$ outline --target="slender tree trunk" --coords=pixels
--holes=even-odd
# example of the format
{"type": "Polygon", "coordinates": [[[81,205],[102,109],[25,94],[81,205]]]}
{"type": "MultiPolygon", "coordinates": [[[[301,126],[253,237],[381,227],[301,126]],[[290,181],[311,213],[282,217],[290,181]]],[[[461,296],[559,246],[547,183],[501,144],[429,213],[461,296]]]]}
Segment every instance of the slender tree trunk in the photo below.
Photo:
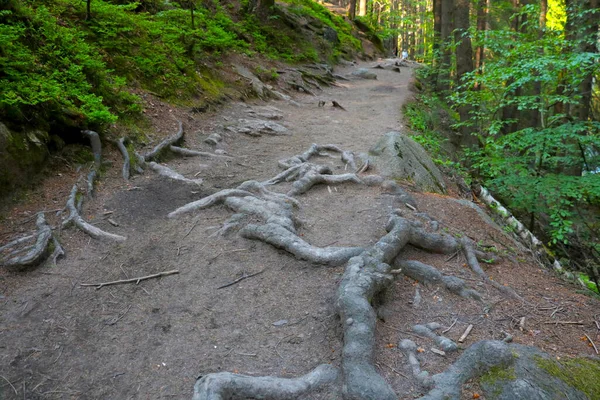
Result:
{"type": "MultiPolygon", "coordinates": [[[[454,16],[456,51],[456,76],[457,86],[461,85],[463,76],[473,71],[473,53],[471,41],[469,34],[470,20],[470,0],[456,0],[456,6],[454,16]]],[[[477,136],[471,135],[471,127],[461,127],[460,145],[468,147],[474,147],[478,145],[477,136]]],[[[471,106],[460,106],[458,110],[461,122],[464,122],[470,119],[471,106]]],[[[462,88],[467,91],[472,88],[462,88]]]]}
{"type": "Polygon", "coordinates": [[[367,0],[359,0],[359,9],[358,16],[366,16],[367,6],[367,0]]]}
{"type": "Polygon", "coordinates": [[[92,19],[91,14],[91,0],[87,0],[86,5],[86,21],[88,21],[92,19]]]}
{"type": "Polygon", "coordinates": [[[452,37],[452,32],[454,28],[454,0],[441,0],[441,14],[440,33],[441,31],[440,41],[441,61],[437,83],[437,87],[438,91],[444,91],[449,89],[450,85],[450,73],[452,57],[451,47],[452,37]]]}
{"type": "MultiPolygon", "coordinates": [[[[479,43],[476,49],[475,54],[475,68],[481,75],[483,68],[485,53],[485,48],[482,42],[485,38],[487,22],[487,0],[478,0],[477,11],[477,20],[476,24],[478,35],[479,35],[478,39],[479,43]]],[[[479,90],[480,88],[478,83],[476,83],[475,90],[479,90]]]]}
{"type": "Polygon", "coordinates": [[[348,17],[352,20],[354,20],[356,16],[356,0],[350,0],[349,4],[348,13],[348,17]]]}

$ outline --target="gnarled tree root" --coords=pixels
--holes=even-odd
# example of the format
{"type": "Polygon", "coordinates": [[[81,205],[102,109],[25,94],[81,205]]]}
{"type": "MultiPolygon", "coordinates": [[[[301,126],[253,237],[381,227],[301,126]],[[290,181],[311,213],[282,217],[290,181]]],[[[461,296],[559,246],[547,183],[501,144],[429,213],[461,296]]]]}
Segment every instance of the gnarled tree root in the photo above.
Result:
{"type": "Polygon", "coordinates": [[[514,356],[509,346],[505,343],[501,341],[481,341],[472,345],[467,349],[463,353],[456,362],[449,367],[446,371],[433,376],[434,386],[428,394],[418,399],[421,400],[458,400],[461,398],[462,386],[469,379],[480,376],[488,372],[491,368],[499,366],[508,366],[514,362],[514,356]]]}
{"type": "Polygon", "coordinates": [[[309,373],[303,376],[291,379],[272,377],[253,377],[225,372],[210,374],[200,378],[194,386],[193,400],[227,400],[252,398],[256,399],[291,400],[306,398],[311,392],[335,381],[338,375],[337,369],[327,363],[319,366],[309,373]]]}
{"type": "Polygon", "coordinates": [[[125,138],[121,137],[118,141],[115,142],[117,146],[123,157],[124,161],[122,169],[122,176],[125,181],[128,181],[130,176],[130,158],[129,153],[124,143],[125,142],[125,138]]]}
{"type": "Polygon", "coordinates": [[[147,164],[150,168],[158,174],[172,180],[179,181],[184,183],[188,183],[197,185],[201,185],[203,181],[202,179],[189,179],[180,174],[168,167],[164,166],[150,160],[147,164]]]}
{"type": "Polygon", "coordinates": [[[178,130],[176,134],[167,138],[161,142],[151,151],[143,155],[143,159],[147,162],[152,160],[156,158],[166,149],[175,144],[183,138],[183,126],[181,121],[178,121],[178,130]]]}
{"type": "Polygon", "coordinates": [[[66,220],[62,223],[63,228],[72,223],[84,232],[93,238],[96,239],[108,241],[116,241],[120,242],[126,240],[126,237],[104,231],[86,222],[80,215],[75,205],[75,200],[78,188],[76,183],[73,187],[67,202],[67,210],[69,211],[69,215],[66,220]]]}
{"type": "Polygon", "coordinates": [[[394,263],[395,267],[400,268],[402,274],[423,283],[442,284],[451,292],[462,297],[471,298],[477,301],[481,301],[482,299],[481,295],[476,291],[467,287],[465,281],[456,277],[442,274],[441,272],[434,267],[417,261],[407,260],[401,260],[397,258],[394,263]]]}
{"type": "Polygon", "coordinates": [[[391,268],[389,263],[408,242],[411,227],[407,220],[397,216],[392,216],[387,227],[389,233],[382,238],[374,245],[358,256],[350,259],[338,290],[336,305],[342,321],[344,336],[344,344],[342,356],[343,389],[344,399],[361,400],[396,400],[397,396],[392,389],[376,371],[373,365],[373,358],[375,343],[375,334],[376,314],[370,303],[372,297],[390,283],[392,278],[389,272],[391,268]]]}
{"type": "MultiPolygon", "coordinates": [[[[52,231],[50,226],[46,222],[44,213],[39,213],[37,217],[36,224],[38,231],[33,235],[26,237],[28,240],[36,238],[35,245],[26,247],[27,253],[21,256],[16,255],[22,252],[20,250],[9,253],[9,258],[5,260],[0,260],[0,265],[7,267],[24,267],[39,264],[44,258],[47,252],[49,242],[52,237],[52,231]]],[[[5,249],[23,242],[26,238],[20,238],[2,247],[5,249]]]]}
{"type": "Polygon", "coordinates": [[[249,224],[240,231],[241,236],[249,239],[260,240],[277,248],[281,248],[292,254],[299,259],[305,260],[319,264],[335,266],[343,264],[353,257],[363,252],[363,248],[353,247],[329,247],[321,248],[313,246],[303,240],[294,233],[277,223],[268,223],[264,225],[249,224]]]}
{"type": "Polygon", "coordinates": [[[349,182],[364,184],[356,174],[352,173],[336,175],[324,175],[311,171],[295,182],[294,183],[292,189],[286,194],[289,196],[299,195],[307,192],[315,185],[320,184],[337,184],[349,182]]]}
{"type": "Polygon", "coordinates": [[[423,325],[413,325],[413,332],[421,336],[427,337],[431,339],[445,352],[452,352],[458,350],[458,347],[456,343],[447,337],[435,334],[435,330],[441,329],[441,325],[435,322],[434,322],[423,325]]]}
{"type": "Polygon", "coordinates": [[[212,153],[193,150],[172,145],[168,147],[172,152],[183,156],[192,157],[205,157],[218,159],[229,160],[233,160],[234,158],[230,156],[223,155],[212,153]]]}

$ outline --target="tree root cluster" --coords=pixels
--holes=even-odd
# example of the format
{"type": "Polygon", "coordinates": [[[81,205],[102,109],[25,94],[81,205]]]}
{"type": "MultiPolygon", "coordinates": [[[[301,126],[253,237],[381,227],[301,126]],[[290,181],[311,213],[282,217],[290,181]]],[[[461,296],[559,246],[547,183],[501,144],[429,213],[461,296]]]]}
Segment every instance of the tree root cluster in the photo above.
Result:
{"type": "MultiPolygon", "coordinates": [[[[83,196],[78,197],[80,182],[85,180],[81,178],[74,185],[67,200],[65,208],[57,215],[62,215],[64,211],[68,212],[67,217],[63,219],[54,227],[50,226],[46,221],[44,212],[38,212],[36,223],[37,229],[36,233],[12,241],[0,247],[0,266],[21,268],[40,264],[49,258],[55,266],[57,258],[66,254],[60,243],[60,235],[61,231],[73,225],[91,237],[98,240],[122,242],[127,239],[123,236],[107,232],[85,221],[79,213],[84,200],[83,196]],[[36,243],[30,245],[22,245],[33,241],[36,243]],[[53,252],[49,255],[51,247],[53,252]]],[[[95,131],[83,131],[82,133],[89,138],[94,156],[94,164],[87,176],[86,183],[86,192],[88,196],[92,196],[97,175],[97,170],[102,164],[102,148],[99,136],[95,131]]],[[[124,147],[124,143],[119,141],[120,146],[124,147]]]]}
{"type": "MultiPolygon", "coordinates": [[[[435,232],[438,224],[427,216],[429,231],[421,221],[406,218],[403,212],[397,210],[391,215],[386,227],[387,233],[369,248],[315,247],[304,240],[296,233],[300,223],[293,215],[294,208],[300,206],[294,196],[307,192],[313,186],[320,183],[329,184],[347,182],[380,186],[398,196],[406,195],[395,183],[373,176],[361,178],[354,174],[333,175],[329,167],[310,163],[309,159],[327,150],[341,154],[344,163],[353,162],[353,156],[334,145],[313,145],[306,152],[280,161],[279,166],[285,170],[265,182],[247,181],[233,189],[225,189],[199,200],[185,205],[170,213],[168,217],[175,217],[219,204],[223,204],[235,213],[233,218],[239,227],[246,216],[260,219],[263,224],[247,224],[239,230],[240,236],[261,241],[285,250],[300,259],[323,265],[347,265],[336,295],[336,308],[341,320],[344,341],[339,379],[345,399],[376,400],[397,399],[396,394],[374,367],[375,334],[376,314],[371,304],[373,299],[393,281],[392,266],[405,275],[421,282],[444,285],[449,291],[459,296],[481,301],[481,294],[467,286],[462,279],[445,275],[431,266],[402,258],[402,249],[408,244],[429,252],[452,254],[463,250],[472,269],[487,283],[491,282],[479,265],[478,259],[493,259],[491,255],[475,250],[474,245],[466,240],[459,240],[447,234],[435,232]],[[292,188],[286,195],[272,191],[270,187],[286,181],[293,181],[292,188]]],[[[212,400],[254,397],[258,398],[281,399],[306,397],[311,390],[334,381],[337,371],[333,366],[319,366],[312,372],[295,380],[270,377],[251,377],[226,373],[209,374],[199,379],[194,388],[194,399],[212,400]]],[[[452,367],[445,373],[431,377],[419,368],[414,342],[405,340],[399,346],[406,354],[417,381],[425,388],[434,388],[429,395],[438,398],[436,393],[455,393],[467,375],[452,367]]],[[[445,352],[458,350],[456,343],[434,331],[440,328],[438,323],[414,326],[415,333],[433,340],[445,352]]],[[[487,351],[490,346],[494,352],[497,346],[480,345],[470,352],[466,352],[457,364],[462,368],[463,357],[478,363],[477,371],[485,370],[487,351]]],[[[502,290],[507,296],[513,293],[502,290]]]]}

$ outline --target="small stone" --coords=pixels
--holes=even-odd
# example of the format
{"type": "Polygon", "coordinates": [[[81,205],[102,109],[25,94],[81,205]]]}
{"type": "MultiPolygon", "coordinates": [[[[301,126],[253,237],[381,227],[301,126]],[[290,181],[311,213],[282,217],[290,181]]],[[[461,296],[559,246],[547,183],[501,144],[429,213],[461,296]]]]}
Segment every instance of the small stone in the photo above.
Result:
{"type": "Polygon", "coordinates": [[[348,318],[346,321],[346,325],[350,326],[351,325],[353,324],[354,320],[352,318],[348,318]]]}
{"type": "Polygon", "coordinates": [[[274,326],[283,326],[287,324],[288,322],[288,320],[282,319],[284,320],[280,320],[273,323],[274,326]]]}

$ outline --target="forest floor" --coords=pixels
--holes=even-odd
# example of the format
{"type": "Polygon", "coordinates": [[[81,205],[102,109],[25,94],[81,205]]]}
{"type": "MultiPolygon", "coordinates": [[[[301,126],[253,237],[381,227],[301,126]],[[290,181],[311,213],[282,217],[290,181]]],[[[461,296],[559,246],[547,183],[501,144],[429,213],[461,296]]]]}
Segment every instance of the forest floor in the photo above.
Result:
{"type": "MultiPolygon", "coordinates": [[[[411,68],[400,71],[375,70],[379,79],[342,81],[313,95],[295,94],[296,105],[285,101],[235,103],[201,114],[166,105],[148,94],[145,107],[153,127],[147,132],[154,145],[177,130],[177,120],[183,121],[186,148],[213,151],[203,140],[216,131],[225,137],[220,146],[234,159],[170,158],[165,163],[188,178],[204,178],[200,187],[172,182],[149,171],[125,183],[121,177],[121,155],[108,144],[103,158],[110,162],[93,199],[86,202],[81,216],[103,229],[126,236],[126,242],[115,244],[96,241],[72,227],[60,233],[67,254],[55,267],[47,265],[22,271],[0,269],[0,399],[190,399],[197,376],[225,370],[249,375],[300,376],[323,362],[339,366],[343,334],[333,301],[345,266],[326,267],[295,259],[292,255],[262,242],[245,239],[234,233],[226,236],[212,235],[233,214],[222,204],[171,220],[166,215],[184,204],[251,179],[266,180],[279,173],[278,160],[304,152],[312,143],[337,145],[346,150],[365,153],[386,131],[404,131],[400,106],[410,98],[411,68]],[[279,108],[291,135],[253,137],[225,129],[248,115],[248,111],[267,104],[279,108]],[[176,269],[180,273],[135,283],[96,288],[81,285],[143,276],[176,269]],[[261,273],[222,289],[218,288],[246,274],[261,273]],[[332,107],[330,100],[337,100],[347,111],[332,107]],[[320,100],[329,101],[323,108],[317,104],[320,100]]],[[[465,279],[492,306],[484,310],[479,303],[453,295],[440,286],[419,284],[408,278],[398,278],[388,290],[378,314],[375,365],[402,400],[420,395],[405,357],[397,347],[400,338],[411,338],[424,350],[419,353],[422,368],[433,374],[442,371],[459,355],[451,353],[444,357],[431,352],[432,342],[411,332],[415,323],[439,322],[447,331],[444,335],[456,341],[470,323],[475,327],[461,347],[483,339],[501,339],[510,333],[516,343],[534,345],[558,357],[595,353],[584,334],[600,345],[598,325],[599,301],[576,292],[577,287],[559,279],[539,265],[503,231],[485,222],[475,210],[455,201],[457,191],[449,180],[450,196],[420,192],[408,183],[402,186],[415,198],[418,210],[435,218],[446,233],[469,236],[474,242],[496,247],[503,256],[498,263],[484,266],[490,278],[512,288],[528,302],[520,302],[483,283],[467,266],[464,256],[433,255],[407,246],[402,255],[438,267],[442,272],[465,279]],[[422,300],[414,301],[417,289],[422,300]]],[[[395,207],[411,212],[378,187],[345,184],[334,187],[319,185],[299,197],[300,236],[315,246],[368,246],[384,235],[387,218],[395,207]]],[[[0,243],[34,229],[33,213],[62,208],[79,174],[74,166],[63,165],[43,185],[5,213],[0,230],[0,243]]],[[[310,395],[310,399],[340,399],[342,394],[333,389],[310,395]]],[[[343,174],[344,166],[336,158],[324,156],[317,159],[343,174]]],[[[464,398],[472,398],[479,388],[466,386],[464,398]]],[[[354,66],[336,68],[339,74],[350,73],[354,66]]]]}

